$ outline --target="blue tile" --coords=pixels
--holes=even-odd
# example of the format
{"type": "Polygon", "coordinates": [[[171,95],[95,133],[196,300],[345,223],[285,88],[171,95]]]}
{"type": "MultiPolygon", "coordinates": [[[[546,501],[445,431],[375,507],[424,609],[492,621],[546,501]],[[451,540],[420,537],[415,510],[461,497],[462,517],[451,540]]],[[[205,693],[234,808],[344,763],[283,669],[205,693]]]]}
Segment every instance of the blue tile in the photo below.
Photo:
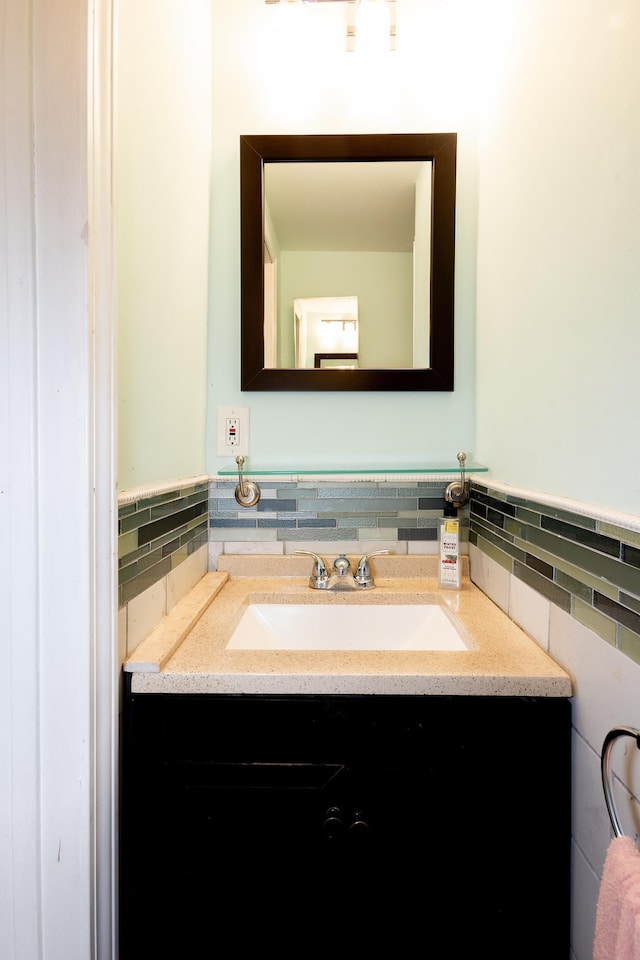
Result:
{"type": "Polygon", "coordinates": [[[284,511],[295,512],[297,508],[297,501],[294,499],[283,500],[277,499],[266,499],[262,496],[257,505],[257,510],[266,512],[271,511],[275,513],[284,511]]]}
{"type": "Polygon", "coordinates": [[[296,529],[296,520],[273,519],[263,518],[258,520],[258,528],[269,529],[296,529]]]}
{"type": "Polygon", "coordinates": [[[336,527],[337,523],[336,519],[326,518],[309,518],[307,519],[299,519],[297,524],[298,528],[325,528],[336,527]]]}
{"type": "Polygon", "coordinates": [[[209,523],[210,528],[232,528],[240,529],[244,528],[257,527],[257,519],[236,520],[228,519],[211,519],[209,523]]]}
{"type": "Polygon", "coordinates": [[[437,529],[422,528],[414,529],[406,527],[398,528],[398,533],[397,540],[417,541],[433,541],[437,540],[437,529]]]}

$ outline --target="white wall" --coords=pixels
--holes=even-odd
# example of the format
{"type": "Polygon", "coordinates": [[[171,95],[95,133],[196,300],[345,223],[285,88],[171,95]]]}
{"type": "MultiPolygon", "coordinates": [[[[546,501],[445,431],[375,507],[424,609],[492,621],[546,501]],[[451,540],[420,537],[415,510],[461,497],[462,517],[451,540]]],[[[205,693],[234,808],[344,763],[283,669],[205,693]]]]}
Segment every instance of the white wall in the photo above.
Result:
{"type": "Polygon", "coordinates": [[[636,390],[640,352],[640,233],[640,84],[638,80],[638,46],[640,42],[640,4],[635,0],[500,0],[486,5],[486,16],[495,18],[494,45],[487,48],[486,94],[481,123],[478,244],[476,454],[500,480],[633,513],[640,513],[640,455],[636,390]]]}
{"type": "Polygon", "coordinates": [[[117,32],[115,54],[116,127],[114,168],[117,231],[118,337],[119,489],[203,474],[206,401],[206,370],[210,151],[211,133],[210,0],[136,0],[135,4],[115,1],[117,32]]]}

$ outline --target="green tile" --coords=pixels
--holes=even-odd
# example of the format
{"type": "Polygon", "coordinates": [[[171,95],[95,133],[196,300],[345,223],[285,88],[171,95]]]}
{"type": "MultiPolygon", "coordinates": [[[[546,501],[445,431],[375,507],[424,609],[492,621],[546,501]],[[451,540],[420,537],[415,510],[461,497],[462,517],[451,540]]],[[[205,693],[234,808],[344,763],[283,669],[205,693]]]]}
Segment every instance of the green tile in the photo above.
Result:
{"type": "MultiPolygon", "coordinates": [[[[516,545],[523,551],[553,566],[556,571],[556,579],[558,579],[558,571],[573,579],[579,584],[584,584],[589,591],[596,589],[612,599],[617,600],[618,596],[618,590],[616,586],[608,583],[597,576],[585,571],[550,552],[539,547],[528,540],[515,540],[516,545]]],[[[581,595],[583,591],[575,591],[581,595]]]]}
{"type": "Polygon", "coordinates": [[[522,506],[518,506],[516,510],[516,518],[526,523],[536,526],[540,526],[541,519],[540,514],[522,506]]]}
{"type": "Polygon", "coordinates": [[[526,583],[537,592],[565,611],[570,613],[571,605],[571,597],[570,593],[526,564],[516,560],[514,564],[513,572],[516,577],[526,583]]]}
{"type": "MultiPolygon", "coordinates": [[[[621,591],[619,597],[619,602],[631,609],[640,614],[640,600],[627,594],[621,591]]],[[[616,599],[616,597],[612,597],[612,599],[616,599]]]]}
{"type": "Polygon", "coordinates": [[[161,548],[157,548],[140,558],[137,562],[138,573],[141,574],[150,569],[161,561],[163,556],[161,548]]]}
{"type": "Polygon", "coordinates": [[[504,528],[505,532],[516,538],[517,537],[524,539],[526,535],[526,524],[522,522],[509,517],[505,517],[504,528]]]}
{"type": "MultiPolygon", "coordinates": [[[[578,513],[561,509],[548,505],[536,503],[534,508],[542,515],[576,526],[593,531],[596,531],[596,520],[578,513]]],[[[529,505],[533,506],[533,502],[529,505]]]]}
{"type": "MultiPolygon", "coordinates": [[[[170,542],[178,536],[203,524],[203,516],[198,516],[183,524],[178,525],[150,542],[151,549],[156,549],[170,542]]],[[[207,522],[205,516],[205,523],[207,522]]]]}
{"type": "Polygon", "coordinates": [[[417,499],[394,499],[376,498],[338,499],[329,501],[320,497],[307,503],[307,508],[322,511],[329,511],[344,513],[351,513],[355,512],[366,513],[373,513],[403,510],[410,510],[417,511],[417,499]]]}
{"type": "Polygon", "coordinates": [[[138,547],[138,542],[137,529],[121,534],[118,538],[118,558],[121,559],[130,553],[133,553],[138,547]]]}
{"type": "Polygon", "coordinates": [[[528,541],[586,571],[636,595],[640,593],[640,570],[629,566],[618,560],[549,532],[531,526],[527,528],[528,541]]]}
{"type": "Polygon", "coordinates": [[[618,633],[618,646],[619,650],[636,662],[640,664],[640,636],[619,624],[618,633]]]}
{"type": "Polygon", "coordinates": [[[640,531],[635,531],[602,521],[598,521],[598,531],[602,534],[621,541],[626,544],[640,548],[640,531]]]}
{"type": "Polygon", "coordinates": [[[150,518],[150,511],[145,509],[125,517],[121,521],[120,527],[122,533],[125,533],[135,529],[149,522],[150,518]]]}
{"type": "Polygon", "coordinates": [[[513,543],[514,539],[512,535],[504,531],[504,529],[493,524],[484,518],[474,515],[471,522],[473,526],[489,538],[497,541],[501,541],[507,543],[513,543]]]}
{"type": "Polygon", "coordinates": [[[386,541],[393,541],[398,539],[393,530],[376,528],[371,530],[364,528],[362,528],[357,531],[358,535],[357,539],[363,541],[373,541],[377,540],[386,541]]]}
{"type": "Polygon", "coordinates": [[[119,560],[119,569],[123,569],[133,564],[141,558],[145,556],[150,552],[151,548],[150,544],[146,544],[127,555],[119,560]]]}
{"type": "MultiPolygon", "coordinates": [[[[330,527],[317,527],[309,528],[304,528],[272,531],[270,532],[277,532],[277,541],[310,541],[325,542],[347,540],[357,540],[356,531],[344,528],[330,527]]],[[[369,539],[369,533],[367,533],[365,538],[369,539]]]]}
{"type": "Polygon", "coordinates": [[[494,544],[497,548],[502,550],[510,556],[523,562],[526,560],[525,552],[513,544],[509,538],[502,537],[495,535],[491,529],[484,528],[477,531],[484,539],[494,544]]]}
{"type": "Polygon", "coordinates": [[[140,572],[137,561],[121,568],[118,572],[118,582],[120,585],[131,582],[137,578],[140,572]]]}
{"type": "MultiPolygon", "coordinates": [[[[361,517],[343,517],[337,519],[338,528],[344,529],[357,528],[377,528],[378,524],[377,519],[372,517],[368,519],[361,517]]],[[[395,521],[396,526],[399,524],[395,521]]]]}
{"type": "Polygon", "coordinates": [[[378,484],[374,482],[362,482],[364,483],[351,486],[318,486],[318,499],[356,499],[369,495],[377,497],[384,496],[397,496],[397,492],[395,487],[381,490],[378,484]]]}
{"type": "Polygon", "coordinates": [[[476,546],[484,553],[511,573],[513,564],[512,559],[504,551],[500,549],[493,543],[478,534],[476,546]]]}
{"type": "MultiPolygon", "coordinates": [[[[277,532],[276,528],[265,528],[247,527],[237,528],[216,527],[211,529],[211,534],[210,538],[212,542],[232,541],[243,542],[270,542],[279,539],[276,535],[277,532]]],[[[316,539],[307,535],[304,539],[316,539]]],[[[287,531],[290,533],[294,531],[287,531]]]]}
{"type": "Polygon", "coordinates": [[[614,621],[603,615],[592,607],[584,603],[578,598],[574,598],[572,602],[572,611],[573,617],[585,626],[592,630],[613,646],[616,646],[616,625],[614,621]]]}
{"type": "Polygon", "coordinates": [[[584,603],[591,605],[593,597],[593,589],[580,581],[560,570],[556,569],[555,574],[555,579],[559,586],[566,590],[573,595],[580,598],[584,603]]]}
{"type": "Polygon", "coordinates": [[[497,490],[489,486],[485,488],[483,492],[485,492],[487,496],[489,496],[496,500],[502,501],[503,503],[511,502],[511,498],[503,491],[497,490]]]}
{"type": "Polygon", "coordinates": [[[122,599],[122,604],[127,603],[132,599],[142,593],[169,573],[171,568],[170,561],[168,557],[128,583],[122,584],[119,593],[122,599]]]}
{"type": "Polygon", "coordinates": [[[150,508],[155,507],[172,502],[180,502],[186,495],[187,491],[178,490],[174,489],[174,490],[164,492],[144,499],[140,504],[150,508]]]}

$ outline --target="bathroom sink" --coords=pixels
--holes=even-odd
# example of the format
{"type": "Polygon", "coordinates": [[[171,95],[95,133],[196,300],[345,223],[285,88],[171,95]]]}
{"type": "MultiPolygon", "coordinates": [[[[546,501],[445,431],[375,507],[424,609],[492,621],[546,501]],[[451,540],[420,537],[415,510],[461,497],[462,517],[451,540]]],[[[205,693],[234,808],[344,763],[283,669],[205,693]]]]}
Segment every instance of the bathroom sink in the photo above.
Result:
{"type": "Polygon", "coordinates": [[[227,649],[277,650],[404,651],[468,650],[471,646],[464,640],[464,631],[444,606],[437,603],[409,604],[382,604],[360,603],[333,605],[323,604],[249,603],[246,608],[226,645],[227,649]]]}

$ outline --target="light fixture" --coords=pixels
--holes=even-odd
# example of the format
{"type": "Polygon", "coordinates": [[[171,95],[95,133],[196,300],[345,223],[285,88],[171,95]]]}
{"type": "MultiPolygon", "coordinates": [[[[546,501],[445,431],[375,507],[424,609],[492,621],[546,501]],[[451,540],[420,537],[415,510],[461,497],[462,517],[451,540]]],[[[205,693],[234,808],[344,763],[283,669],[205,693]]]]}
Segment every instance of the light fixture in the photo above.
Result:
{"type": "Polygon", "coordinates": [[[342,331],[347,333],[347,325],[353,325],[353,332],[355,333],[357,329],[357,319],[345,317],[328,317],[326,318],[321,318],[321,323],[325,323],[329,324],[334,323],[338,323],[342,324],[342,331]]]}
{"type": "Polygon", "coordinates": [[[381,49],[387,48],[392,51],[396,49],[396,0],[264,0],[269,5],[281,4],[290,5],[333,3],[339,2],[346,4],[346,49],[350,53],[366,42],[367,46],[375,45],[381,49]],[[377,31],[377,35],[372,36],[372,30],[377,31]],[[383,39],[386,32],[387,40],[383,39]]]}

